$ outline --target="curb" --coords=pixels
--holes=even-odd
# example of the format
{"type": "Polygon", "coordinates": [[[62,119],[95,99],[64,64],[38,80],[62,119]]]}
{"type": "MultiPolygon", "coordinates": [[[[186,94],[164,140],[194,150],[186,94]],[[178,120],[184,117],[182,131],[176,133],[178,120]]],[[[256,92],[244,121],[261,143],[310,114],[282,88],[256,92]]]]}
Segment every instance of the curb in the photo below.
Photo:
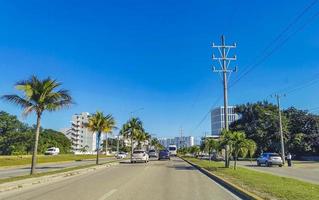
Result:
{"type": "Polygon", "coordinates": [[[21,180],[6,183],[0,184],[0,194],[4,192],[6,192],[14,190],[27,188],[35,185],[59,181],[64,178],[69,178],[96,171],[97,170],[110,167],[119,164],[119,162],[110,162],[112,163],[107,163],[96,166],[89,167],[87,168],[79,169],[71,171],[58,173],[56,174],[38,177],[32,178],[28,178],[21,180]]]}
{"type": "Polygon", "coordinates": [[[181,157],[179,157],[183,160],[194,167],[207,176],[224,187],[225,188],[233,193],[242,199],[249,200],[262,200],[264,199],[252,193],[247,191],[240,187],[224,179],[217,175],[216,175],[209,171],[181,157]]]}

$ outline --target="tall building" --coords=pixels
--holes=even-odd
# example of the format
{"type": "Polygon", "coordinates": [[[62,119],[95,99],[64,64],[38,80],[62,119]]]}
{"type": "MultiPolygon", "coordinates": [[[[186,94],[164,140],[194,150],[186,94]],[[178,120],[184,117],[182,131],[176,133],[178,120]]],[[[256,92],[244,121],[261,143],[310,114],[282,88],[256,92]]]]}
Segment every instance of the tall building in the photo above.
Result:
{"type": "Polygon", "coordinates": [[[85,148],[87,153],[94,153],[96,149],[96,134],[89,131],[85,126],[88,122],[90,116],[88,112],[83,112],[80,114],[76,114],[72,116],[71,127],[71,128],[65,131],[65,135],[71,140],[72,144],[72,151],[76,153],[79,152],[85,148]]]}
{"type": "Polygon", "coordinates": [[[175,145],[178,147],[176,148],[186,147],[190,147],[195,145],[194,138],[193,136],[182,136],[184,137],[167,138],[160,138],[159,141],[163,146],[167,148],[170,145],[175,145]]]}
{"type": "MultiPolygon", "coordinates": [[[[222,106],[216,108],[211,111],[211,127],[212,135],[215,136],[219,136],[224,128],[225,127],[224,116],[224,107],[222,106]]],[[[239,119],[238,113],[237,115],[235,112],[235,106],[228,106],[228,124],[230,124],[235,121],[239,119]]]]}

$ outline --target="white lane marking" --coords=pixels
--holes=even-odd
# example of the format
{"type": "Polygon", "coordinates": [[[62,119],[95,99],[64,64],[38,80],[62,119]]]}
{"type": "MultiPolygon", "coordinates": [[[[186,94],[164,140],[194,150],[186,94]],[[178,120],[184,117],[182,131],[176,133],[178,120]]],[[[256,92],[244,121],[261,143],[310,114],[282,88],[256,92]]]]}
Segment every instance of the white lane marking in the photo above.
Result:
{"type": "Polygon", "coordinates": [[[111,195],[117,191],[117,189],[113,189],[111,190],[98,199],[99,200],[104,200],[111,196],[111,195]]]}

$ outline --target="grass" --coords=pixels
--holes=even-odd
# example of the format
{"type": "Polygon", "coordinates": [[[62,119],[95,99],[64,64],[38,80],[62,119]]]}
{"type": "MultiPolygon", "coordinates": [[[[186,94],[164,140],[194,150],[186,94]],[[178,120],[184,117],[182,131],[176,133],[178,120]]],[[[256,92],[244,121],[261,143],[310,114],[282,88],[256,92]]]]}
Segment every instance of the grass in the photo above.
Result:
{"type": "MultiPolygon", "coordinates": [[[[39,177],[56,174],[66,172],[82,169],[91,167],[96,166],[98,166],[95,164],[87,164],[89,165],[84,165],[73,167],[63,169],[59,170],[57,170],[46,172],[39,173],[32,175],[25,175],[21,176],[13,177],[8,178],[0,179],[0,184],[16,181],[30,178],[34,178],[39,177]]],[[[115,160],[112,161],[109,161],[101,163],[102,164],[110,163],[115,162],[119,162],[115,160]]]]}
{"type": "Polygon", "coordinates": [[[224,163],[204,160],[199,160],[195,158],[185,158],[188,160],[196,164],[201,167],[206,169],[232,183],[240,187],[265,199],[273,199],[294,200],[299,199],[306,200],[310,200],[319,199],[319,185],[314,184],[305,182],[291,178],[282,177],[265,173],[259,172],[252,170],[240,167],[238,167],[236,171],[231,168],[224,168],[224,163]]]}
{"type": "MultiPolygon", "coordinates": [[[[46,163],[55,162],[74,161],[78,161],[88,159],[95,159],[97,155],[83,155],[65,154],[61,154],[59,155],[54,156],[46,155],[38,155],[37,158],[37,163],[46,163]]],[[[31,155],[25,155],[21,156],[0,156],[0,167],[16,166],[21,165],[26,165],[31,163],[31,155]]],[[[108,156],[104,155],[100,155],[100,158],[105,158],[108,156]]]]}

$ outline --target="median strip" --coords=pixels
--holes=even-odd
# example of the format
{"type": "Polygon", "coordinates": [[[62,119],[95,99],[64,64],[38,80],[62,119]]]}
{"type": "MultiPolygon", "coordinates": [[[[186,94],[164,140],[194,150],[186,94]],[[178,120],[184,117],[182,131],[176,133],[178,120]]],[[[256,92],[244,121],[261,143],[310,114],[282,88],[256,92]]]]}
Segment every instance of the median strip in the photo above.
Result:
{"type": "Polygon", "coordinates": [[[281,199],[292,200],[299,199],[308,200],[319,199],[319,185],[306,182],[291,178],[283,177],[266,173],[256,171],[245,168],[239,167],[235,170],[228,168],[224,168],[224,164],[220,162],[201,160],[195,158],[187,157],[181,158],[198,169],[205,174],[214,180],[237,194],[241,194],[244,199],[281,199]]]}
{"type": "Polygon", "coordinates": [[[111,161],[109,161],[99,165],[93,164],[74,167],[58,170],[47,172],[40,173],[33,175],[29,175],[14,177],[10,178],[0,179],[0,193],[3,192],[18,189],[29,187],[37,184],[57,181],[63,178],[67,178],[90,172],[107,167],[108,167],[119,164],[119,161],[115,160],[111,161]]]}

